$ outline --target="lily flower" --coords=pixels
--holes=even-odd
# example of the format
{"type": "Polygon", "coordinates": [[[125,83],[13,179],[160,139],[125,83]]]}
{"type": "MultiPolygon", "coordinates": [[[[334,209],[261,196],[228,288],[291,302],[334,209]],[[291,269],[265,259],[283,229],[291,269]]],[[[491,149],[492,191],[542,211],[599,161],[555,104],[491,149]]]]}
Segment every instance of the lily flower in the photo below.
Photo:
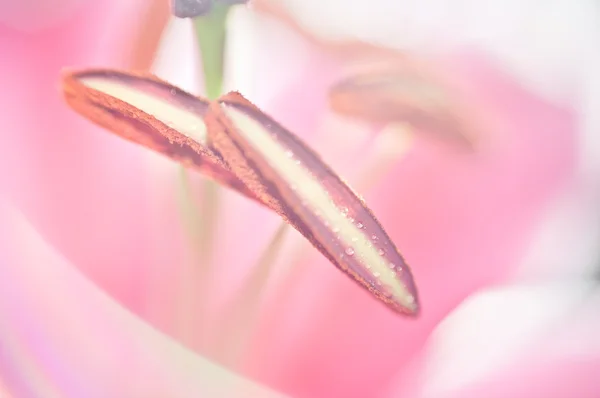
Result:
{"type": "Polygon", "coordinates": [[[72,3],[52,24],[22,31],[19,20],[3,28],[3,42],[14,57],[0,67],[5,96],[3,142],[0,155],[3,204],[0,208],[0,385],[10,397],[193,397],[355,397],[598,396],[596,370],[599,365],[597,291],[587,271],[597,245],[574,245],[560,233],[567,226],[577,239],[592,231],[593,206],[581,194],[594,174],[576,150],[582,127],[578,114],[565,106],[562,92],[549,90],[543,76],[564,77],[537,64],[539,80],[532,82],[518,56],[509,57],[512,68],[490,62],[499,47],[495,42],[468,53],[459,29],[443,33],[422,14],[402,14],[402,7],[383,1],[364,4],[331,2],[314,9],[312,1],[254,2],[250,8],[238,7],[229,16],[226,86],[241,93],[216,97],[200,90],[199,63],[190,20],[171,20],[163,33],[167,4],[161,1],[146,17],[135,19],[142,2],[72,3]],[[163,32],[151,74],[148,70],[150,55],[127,57],[131,49],[157,47],[129,27],[133,24],[163,32]],[[95,126],[70,110],[57,88],[61,82],[68,105],[100,126],[95,126]],[[390,42],[390,37],[420,37],[412,44],[390,42]],[[577,256],[567,268],[564,260],[575,248],[577,256]],[[424,38],[446,38],[438,48],[424,38]],[[419,317],[398,314],[415,313],[418,288],[419,317]],[[388,15],[406,16],[406,25],[388,15]]]}

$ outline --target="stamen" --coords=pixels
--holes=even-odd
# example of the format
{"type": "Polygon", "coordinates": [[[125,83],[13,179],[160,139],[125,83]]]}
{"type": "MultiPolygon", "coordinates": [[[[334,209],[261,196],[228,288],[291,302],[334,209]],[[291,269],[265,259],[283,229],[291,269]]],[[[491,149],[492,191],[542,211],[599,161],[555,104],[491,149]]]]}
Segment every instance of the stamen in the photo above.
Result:
{"type": "MultiPolygon", "coordinates": [[[[409,127],[405,125],[390,124],[376,135],[374,141],[369,138],[360,144],[361,149],[368,148],[357,173],[350,179],[359,192],[368,192],[408,150],[412,141],[413,134],[409,127]]],[[[286,263],[287,269],[283,279],[279,282],[272,298],[273,302],[282,302],[286,300],[290,288],[295,285],[307,268],[300,265],[306,263],[308,254],[313,252],[309,249],[310,243],[304,239],[293,240],[292,246],[285,257],[291,260],[286,263]]],[[[275,235],[267,246],[267,251],[272,251],[271,247],[275,247],[279,250],[282,245],[276,245],[277,235],[275,235]]],[[[359,221],[356,225],[361,230],[364,226],[359,221]]],[[[238,298],[238,302],[244,302],[242,298],[238,298]]],[[[282,225],[287,226],[284,222],[282,225]]]]}
{"type": "Polygon", "coordinates": [[[205,108],[208,103],[151,76],[129,74],[113,71],[89,71],[65,75],[63,85],[67,101],[74,109],[124,138],[165,154],[187,166],[194,166],[206,174],[271,208],[297,229],[333,263],[395,311],[413,315],[419,310],[416,289],[409,269],[389,238],[363,202],[320,158],[293,135],[237,94],[231,94],[205,108]],[[200,121],[203,114],[206,124],[198,128],[190,128],[190,124],[200,121]]]}
{"type": "Polygon", "coordinates": [[[360,167],[357,173],[352,180],[354,185],[362,192],[368,191],[379,182],[382,177],[386,175],[388,171],[410,149],[414,137],[414,133],[410,127],[405,124],[392,123],[387,125],[379,131],[366,154],[360,167]]]}
{"type": "MultiPolygon", "coordinates": [[[[184,224],[191,250],[191,257],[185,261],[181,268],[181,275],[177,289],[177,301],[175,306],[177,315],[177,326],[176,331],[178,339],[191,347],[199,349],[204,342],[205,329],[197,326],[204,324],[208,304],[210,280],[212,270],[211,263],[214,245],[214,236],[209,236],[213,231],[212,227],[216,224],[216,205],[211,199],[211,193],[203,192],[203,199],[199,206],[195,199],[189,179],[189,173],[184,167],[180,167],[181,182],[178,196],[181,219],[184,224]]],[[[204,185],[203,190],[212,187],[204,185]]]]}
{"type": "Polygon", "coordinates": [[[419,130],[436,134],[440,138],[458,143],[461,147],[471,149],[475,143],[475,138],[471,121],[466,117],[467,113],[457,103],[456,99],[449,95],[447,88],[433,78],[418,70],[406,67],[388,71],[367,73],[353,76],[339,82],[330,89],[329,95],[331,108],[338,113],[377,123],[407,123],[419,130]]]}
{"type": "Polygon", "coordinates": [[[230,94],[211,106],[206,117],[211,144],[238,177],[265,203],[275,210],[298,230],[337,267],[349,275],[395,311],[413,315],[418,311],[416,290],[408,267],[383,229],[359,197],[310,150],[294,136],[251,104],[238,94],[230,94]]]}
{"type": "MultiPolygon", "coordinates": [[[[283,234],[288,228],[287,223],[283,222],[269,241],[261,255],[259,262],[252,267],[252,273],[242,285],[232,302],[231,309],[225,311],[226,316],[222,333],[217,345],[222,348],[220,350],[224,363],[234,365],[236,360],[243,354],[244,345],[252,333],[258,305],[272,267],[283,246],[283,234]]],[[[369,138],[359,145],[363,148],[370,146],[361,162],[358,172],[351,180],[356,188],[363,193],[369,191],[408,150],[414,134],[406,124],[390,124],[380,131],[372,142],[369,138]]],[[[300,277],[299,272],[306,268],[299,265],[306,261],[306,254],[310,252],[308,243],[304,238],[294,243],[287,257],[292,261],[286,265],[290,268],[283,281],[279,283],[274,301],[285,300],[288,293],[288,287],[293,285],[300,277]]],[[[355,227],[362,229],[364,224],[358,222],[355,227]]]]}
{"type": "Polygon", "coordinates": [[[255,195],[230,171],[221,158],[206,146],[206,128],[203,118],[209,104],[206,100],[196,97],[149,74],[139,74],[109,70],[88,70],[63,74],[63,91],[67,103],[76,111],[97,124],[130,141],[144,146],[169,157],[189,167],[194,167],[207,176],[255,200],[255,195]]]}
{"type": "MultiPolygon", "coordinates": [[[[203,114],[208,104],[202,103],[197,113],[191,112],[180,106],[179,107],[167,98],[161,97],[154,97],[134,86],[104,79],[96,76],[82,77],[80,81],[87,87],[102,92],[119,99],[132,105],[144,112],[156,118],[160,121],[202,144],[206,144],[206,131],[203,119],[203,114]]],[[[170,95],[176,95],[176,92],[171,92],[170,95]]]]}

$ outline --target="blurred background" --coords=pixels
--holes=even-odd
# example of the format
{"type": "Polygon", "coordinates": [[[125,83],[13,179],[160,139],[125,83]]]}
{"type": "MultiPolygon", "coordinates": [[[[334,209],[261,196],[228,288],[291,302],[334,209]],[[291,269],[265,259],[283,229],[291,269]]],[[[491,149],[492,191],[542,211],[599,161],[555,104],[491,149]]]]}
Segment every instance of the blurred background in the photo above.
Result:
{"type": "Polygon", "coordinates": [[[599,314],[600,162],[600,5],[593,0],[459,0],[260,0],[238,1],[216,0],[26,0],[0,3],[0,398],[33,397],[448,397],[600,398],[600,318],[599,314]],[[410,265],[421,299],[421,314],[415,319],[396,315],[337,270],[296,231],[284,226],[277,215],[166,157],[121,138],[81,117],[63,101],[61,77],[65,70],[104,68],[150,73],[193,94],[213,98],[235,89],[306,142],[363,197],[410,265]]]}

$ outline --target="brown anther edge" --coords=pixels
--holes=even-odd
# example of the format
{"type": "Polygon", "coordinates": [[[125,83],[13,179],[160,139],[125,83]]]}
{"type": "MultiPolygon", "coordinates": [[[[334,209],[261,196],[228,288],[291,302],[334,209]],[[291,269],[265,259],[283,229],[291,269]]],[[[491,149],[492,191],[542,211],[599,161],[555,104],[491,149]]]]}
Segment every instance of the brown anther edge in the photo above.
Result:
{"type": "Polygon", "coordinates": [[[140,72],[124,72],[107,69],[90,69],[74,71],[62,71],[62,86],[64,99],[70,107],[96,124],[129,141],[143,146],[170,158],[188,167],[193,167],[208,177],[254,200],[258,200],[255,194],[250,190],[230,171],[225,163],[214,153],[200,143],[186,136],[155,118],[126,102],[86,86],[78,80],[78,76],[87,75],[93,75],[104,76],[108,79],[130,78],[139,79],[172,89],[195,98],[209,106],[209,101],[192,95],[148,73],[140,72]]]}
{"type": "MultiPolygon", "coordinates": [[[[267,116],[257,107],[237,92],[232,92],[211,103],[205,117],[210,145],[222,158],[236,176],[241,180],[257,195],[260,200],[276,212],[287,222],[297,230],[334,265],[360,285],[369,291],[389,308],[398,313],[410,316],[417,316],[419,311],[418,296],[416,289],[410,292],[414,295],[416,308],[414,312],[398,304],[373,287],[364,279],[351,269],[337,261],[329,252],[323,243],[318,240],[312,232],[310,227],[297,215],[296,204],[284,198],[279,187],[284,183],[276,173],[268,168],[258,166],[263,160],[261,155],[255,152],[251,146],[236,138],[236,128],[221,109],[221,103],[234,104],[245,108],[253,112],[258,112],[267,117],[272,125],[287,131],[271,118],[267,116]]],[[[313,156],[320,161],[327,173],[331,174],[346,191],[345,193],[356,197],[363,207],[364,211],[368,214],[379,228],[384,237],[391,243],[393,250],[397,250],[377,220],[361,198],[335,173],[321,160],[320,156],[313,151],[297,137],[290,134],[293,139],[302,146],[313,156]]],[[[410,269],[404,261],[403,267],[410,276],[410,269]]]]}

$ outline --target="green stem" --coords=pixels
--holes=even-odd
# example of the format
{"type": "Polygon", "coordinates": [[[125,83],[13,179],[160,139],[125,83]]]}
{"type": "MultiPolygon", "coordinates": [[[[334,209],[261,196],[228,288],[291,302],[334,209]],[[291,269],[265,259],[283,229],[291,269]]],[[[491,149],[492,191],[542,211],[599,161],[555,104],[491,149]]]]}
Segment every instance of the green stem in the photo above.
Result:
{"type": "MultiPolygon", "coordinates": [[[[209,14],[197,18],[193,20],[197,41],[200,49],[204,76],[205,92],[208,98],[212,100],[217,98],[222,94],[224,77],[224,54],[226,43],[226,24],[229,7],[225,5],[215,4],[209,14]]],[[[214,235],[217,218],[219,198],[219,187],[216,182],[209,180],[203,180],[201,217],[203,221],[201,235],[202,243],[203,259],[208,262],[211,258],[214,239],[214,235]]]]}
{"type": "Polygon", "coordinates": [[[194,26],[198,43],[201,51],[201,55],[204,74],[205,90],[209,99],[217,99],[222,93],[223,85],[224,63],[224,53],[226,42],[226,23],[229,7],[224,5],[216,4],[208,15],[196,18],[194,21],[194,26]]]}
{"type": "MultiPolygon", "coordinates": [[[[201,202],[199,207],[195,202],[191,188],[188,172],[185,168],[181,168],[181,196],[180,209],[191,245],[194,249],[194,260],[184,274],[181,289],[181,301],[180,306],[182,312],[180,322],[182,334],[192,343],[197,332],[194,326],[202,322],[203,308],[194,308],[194,291],[203,296],[199,301],[204,303],[208,295],[206,291],[209,286],[207,281],[210,277],[213,252],[215,231],[217,223],[219,198],[219,187],[217,183],[208,179],[203,180],[201,202]]],[[[206,96],[210,99],[216,99],[222,94],[224,69],[224,51],[226,43],[226,21],[229,7],[216,4],[209,14],[193,20],[198,44],[201,54],[206,96]]]]}
{"type": "MultiPolygon", "coordinates": [[[[226,43],[226,23],[229,7],[216,4],[209,14],[197,18],[193,20],[197,40],[201,54],[206,95],[211,99],[216,99],[222,94],[224,69],[224,51],[226,43]]],[[[200,223],[198,235],[203,266],[207,267],[211,260],[215,228],[217,220],[219,196],[219,185],[212,180],[203,180],[201,206],[198,219],[193,221],[200,223]]],[[[187,182],[187,175],[183,179],[187,182]]]]}
{"type": "MultiPolygon", "coordinates": [[[[245,338],[250,334],[249,330],[256,315],[262,292],[273,264],[283,245],[287,224],[281,223],[276,232],[253,268],[248,278],[244,283],[232,304],[229,320],[226,324],[230,328],[226,328],[217,343],[221,350],[222,357],[228,362],[234,361],[239,353],[244,348],[245,338]]],[[[194,23],[195,30],[201,53],[204,72],[205,90],[207,97],[212,100],[218,98],[222,93],[223,87],[224,53],[226,42],[226,22],[229,6],[215,5],[210,14],[196,19],[194,23]]],[[[206,181],[204,188],[205,196],[202,202],[207,204],[203,207],[203,216],[206,226],[207,216],[216,210],[210,207],[211,203],[216,205],[217,186],[212,181],[206,181]],[[209,186],[214,184],[214,190],[209,186]]],[[[210,231],[206,231],[202,234],[205,239],[210,239],[210,231]]]]}

